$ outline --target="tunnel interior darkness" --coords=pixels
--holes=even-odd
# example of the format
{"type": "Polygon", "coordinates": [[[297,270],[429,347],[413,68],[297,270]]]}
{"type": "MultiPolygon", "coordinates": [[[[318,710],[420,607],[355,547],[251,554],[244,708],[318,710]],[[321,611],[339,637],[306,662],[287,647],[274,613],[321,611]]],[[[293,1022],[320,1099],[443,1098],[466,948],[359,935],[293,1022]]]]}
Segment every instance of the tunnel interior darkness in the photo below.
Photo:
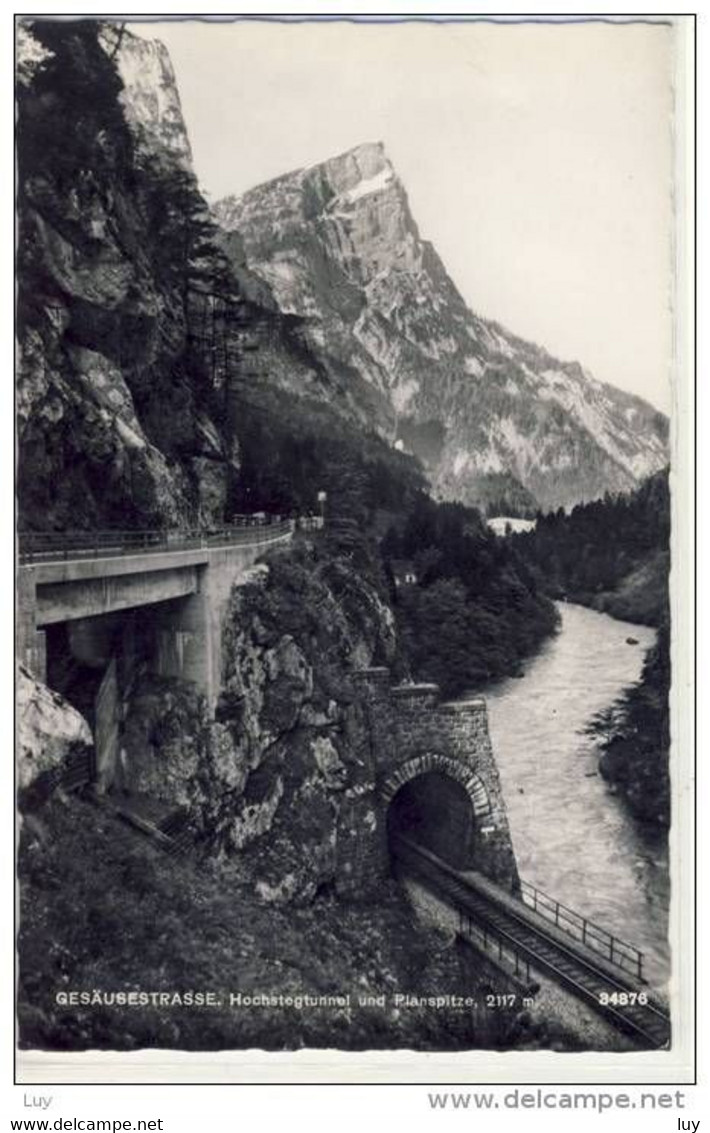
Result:
{"type": "Polygon", "coordinates": [[[473,868],[473,847],[475,828],[475,818],[472,803],[464,787],[448,775],[434,770],[415,777],[403,785],[394,796],[388,808],[387,827],[390,851],[397,836],[404,835],[424,846],[457,869],[473,868]]]}
{"type": "Polygon", "coordinates": [[[117,661],[121,686],[127,685],[131,672],[147,657],[152,646],[151,622],[144,612],[130,610],[54,624],[46,627],[46,681],[49,687],[63,695],[85,718],[93,730],[95,725],[95,704],[98,691],[112,657],[117,661]]]}
{"type": "Polygon", "coordinates": [[[77,626],[70,623],[60,623],[46,627],[47,686],[63,695],[83,716],[94,729],[94,701],[105,670],[106,660],[99,649],[93,657],[87,649],[76,647],[85,644],[75,632],[77,626]]]}

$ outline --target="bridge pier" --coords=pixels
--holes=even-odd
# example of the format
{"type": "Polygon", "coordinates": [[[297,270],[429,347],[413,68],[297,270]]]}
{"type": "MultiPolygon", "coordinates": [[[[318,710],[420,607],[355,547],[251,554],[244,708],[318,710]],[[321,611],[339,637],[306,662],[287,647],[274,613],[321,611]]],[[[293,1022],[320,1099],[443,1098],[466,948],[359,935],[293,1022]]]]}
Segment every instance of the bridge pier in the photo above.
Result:
{"type": "Polygon", "coordinates": [[[198,570],[196,591],[185,598],[157,606],[153,615],[156,649],[153,669],[157,675],[178,680],[194,685],[213,705],[215,697],[214,648],[212,640],[212,620],[210,616],[208,582],[209,568],[205,567],[198,570]]]}
{"type": "Polygon", "coordinates": [[[220,691],[223,667],[222,654],[222,633],[233,586],[243,582],[257,555],[244,549],[218,548],[211,552],[209,562],[197,567],[195,585],[192,592],[180,601],[165,603],[160,609],[156,606],[157,674],[191,683],[205,696],[209,712],[213,713],[220,691]]]}
{"type": "Polygon", "coordinates": [[[17,582],[16,625],[16,659],[42,681],[46,683],[47,670],[46,651],[46,633],[37,626],[37,607],[35,574],[30,568],[18,572],[17,582]]]}

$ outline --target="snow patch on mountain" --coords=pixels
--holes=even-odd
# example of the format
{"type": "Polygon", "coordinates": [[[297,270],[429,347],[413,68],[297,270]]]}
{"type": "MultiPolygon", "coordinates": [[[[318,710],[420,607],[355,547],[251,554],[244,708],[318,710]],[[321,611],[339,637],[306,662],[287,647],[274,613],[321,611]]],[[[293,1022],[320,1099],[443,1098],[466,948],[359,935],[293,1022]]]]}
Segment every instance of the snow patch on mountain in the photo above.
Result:
{"type": "Polygon", "coordinates": [[[340,203],[354,204],[362,198],[385,188],[394,181],[394,174],[391,167],[385,167],[374,175],[361,181],[352,188],[340,194],[336,199],[340,203]]]}
{"type": "Polygon", "coordinates": [[[409,405],[414,399],[419,387],[415,380],[405,380],[393,387],[391,394],[391,399],[397,414],[401,416],[405,413],[409,405]]]}
{"type": "Polygon", "coordinates": [[[453,459],[452,466],[453,474],[456,476],[460,476],[472,463],[470,453],[458,451],[453,459]]]}
{"type": "Polygon", "coordinates": [[[474,376],[480,377],[484,373],[484,368],[480,360],[474,356],[465,357],[464,364],[466,372],[474,376]]]}

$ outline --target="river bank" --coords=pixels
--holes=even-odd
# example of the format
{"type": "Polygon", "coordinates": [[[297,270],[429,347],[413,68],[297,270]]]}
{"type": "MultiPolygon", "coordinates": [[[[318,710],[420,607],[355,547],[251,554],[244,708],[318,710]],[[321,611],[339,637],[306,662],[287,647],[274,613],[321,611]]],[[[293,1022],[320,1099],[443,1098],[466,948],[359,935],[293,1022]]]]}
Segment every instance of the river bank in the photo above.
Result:
{"type": "Polygon", "coordinates": [[[561,629],[524,668],[524,680],[506,679],[486,689],[492,740],[503,787],[520,875],[547,892],[646,952],[648,979],[658,988],[667,981],[669,966],[667,927],[669,892],[667,839],[636,822],[621,799],[599,773],[599,742],[583,731],[592,718],[609,706],[640,677],[645,655],[655,640],[654,629],[617,620],[584,607],[560,602],[561,629]]]}
{"type": "Polygon", "coordinates": [[[607,614],[615,619],[656,628],[667,610],[668,602],[668,581],[670,558],[668,550],[662,550],[642,562],[620,580],[615,587],[599,592],[574,592],[567,595],[573,602],[607,614]]]}

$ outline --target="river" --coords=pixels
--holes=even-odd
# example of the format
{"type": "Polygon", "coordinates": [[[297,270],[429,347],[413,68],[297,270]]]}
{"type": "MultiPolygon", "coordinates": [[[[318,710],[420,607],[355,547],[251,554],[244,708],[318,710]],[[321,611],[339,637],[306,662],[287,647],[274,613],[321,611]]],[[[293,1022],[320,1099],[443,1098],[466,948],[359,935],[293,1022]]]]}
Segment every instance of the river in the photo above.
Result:
{"type": "Polygon", "coordinates": [[[645,952],[645,974],[652,986],[662,987],[668,979],[667,911],[669,896],[668,857],[665,838],[654,837],[641,827],[598,773],[598,749],[591,738],[579,733],[595,713],[610,705],[623,689],[639,678],[646,649],[654,642],[655,630],[626,623],[571,603],[558,603],[562,628],[525,667],[525,679],[506,679],[485,690],[491,735],[504,794],[520,876],[645,952]],[[639,644],[626,644],[627,637],[635,638],[639,644]]]}

